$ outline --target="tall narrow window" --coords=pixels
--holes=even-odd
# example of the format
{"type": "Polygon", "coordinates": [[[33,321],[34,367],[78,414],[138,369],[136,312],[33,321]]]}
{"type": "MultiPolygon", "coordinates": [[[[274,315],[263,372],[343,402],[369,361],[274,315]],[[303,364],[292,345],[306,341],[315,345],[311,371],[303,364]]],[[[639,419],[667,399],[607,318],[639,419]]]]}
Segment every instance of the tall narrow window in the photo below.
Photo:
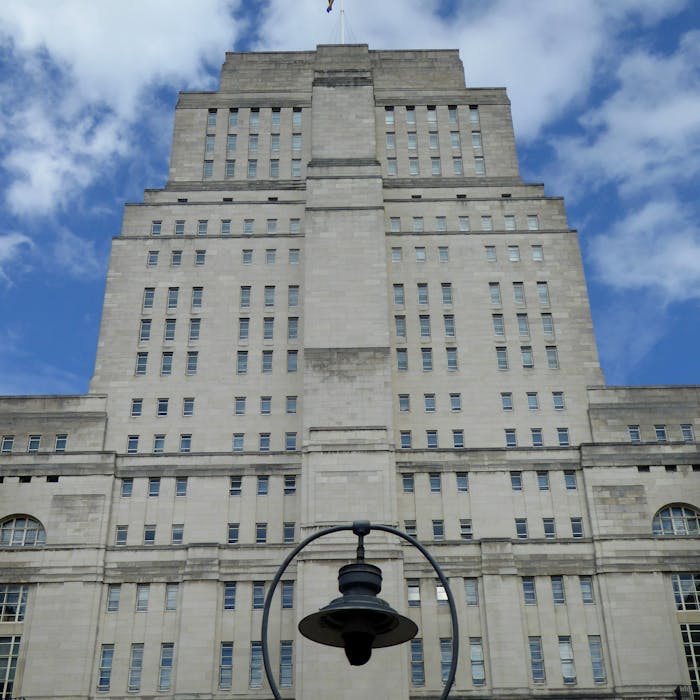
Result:
{"type": "Polygon", "coordinates": [[[472,683],[475,685],[481,685],[485,684],[485,665],[481,638],[473,637],[470,640],[470,656],[472,683]]]}
{"type": "Polygon", "coordinates": [[[262,687],[262,666],[263,662],[262,655],[262,643],[259,641],[251,641],[250,671],[249,684],[250,688],[258,688],[262,687]]]}
{"type": "Polygon", "coordinates": [[[172,677],[174,650],[174,643],[162,643],[161,648],[158,685],[158,691],[166,691],[171,689],[172,677]]]}
{"type": "Polygon", "coordinates": [[[529,637],[528,642],[530,655],[532,679],[534,683],[545,683],[545,672],[543,655],[541,637],[529,637]]]}
{"type": "Polygon", "coordinates": [[[442,683],[444,684],[448,681],[452,660],[452,638],[441,638],[440,641],[441,676],[442,683]]]}
{"type": "Polygon", "coordinates": [[[129,666],[128,683],[128,692],[139,691],[141,687],[141,680],[143,665],[143,657],[144,645],[140,643],[131,645],[131,650],[129,666]]]}
{"type": "Polygon", "coordinates": [[[603,683],[606,681],[606,677],[601,639],[601,637],[597,635],[590,635],[588,638],[591,658],[593,678],[595,683],[603,683]]]}
{"type": "Polygon", "coordinates": [[[285,688],[293,687],[293,641],[289,640],[282,640],[280,643],[280,664],[279,683],[280,687],[285,688]]]}
{"type": "Polygon", "coordinates": [[[559,636],[559,650],[563,681],[566,684],[576,684],[576,676],[574,663],[573,650],[570,636],[559,636]]]}
{"type": "Polygon", "coordinates": [[[233,641],[229,642],[221,642],[220,653],[219,676],[219,689],[231,689],[232,685],[233,663],[233,641]]]}
{"type": "MultiPolygon", "coordinates": [[[[98,678],[97,689],[104,692],[110,690],[111,676],[114,652],[114,644],[103,644],[101,648],[100,661],[98,672],[98,678]]],[[[17,638],[17,648],[15,654],[15,659],[18,652],[19,642],[19,637],[15,638],[11,637],[9,658],[6,667],[11,670],[12,678],[6,678],[10,681],[14,681],[14,671],[15,665],[11,663],[12,655],[12,641],[17,638]]]]}
{"type": "Polygon", "coordinates": [[[425,686],[425,681],[424,660],[422,639],[413,638],[410,643],[411,663],[411,682],[413,686],[425,686]]]}

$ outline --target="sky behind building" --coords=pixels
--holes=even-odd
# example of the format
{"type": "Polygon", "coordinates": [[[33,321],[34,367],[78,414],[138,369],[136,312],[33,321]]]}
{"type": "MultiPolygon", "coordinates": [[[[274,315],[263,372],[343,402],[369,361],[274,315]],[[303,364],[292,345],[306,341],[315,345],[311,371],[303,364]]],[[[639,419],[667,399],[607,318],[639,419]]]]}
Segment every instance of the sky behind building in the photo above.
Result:
{"type": "MultiPolygon", "coordinates": [[[[700,158],[700,6],[693,0],[625,0],[572,3],[555,0],[472,2],[453,0],[345,0],[348,42],[368,43],[371,48],[459,48],[470,87],[506,86],[511,99],[522,174],[526,181],[545,183],[547,195],[566,197],[570,226],[579,230],[602,366],[609,384],[700,383],[696,349],[700,342],[700,201],[697,184],[700,158]]],[[[104,1],[7,0],[0,8],[0,304],[0,393],[84,393],[92,371],[111,238],[119,233],[123,202],[141,200],[143,188],[162,187],[166,178],[174,106],[179,90],[214,90],[226,50],[302,50],[339,41],[340,0],[326,13],[326,0],[198,0],[104,1]]]]}

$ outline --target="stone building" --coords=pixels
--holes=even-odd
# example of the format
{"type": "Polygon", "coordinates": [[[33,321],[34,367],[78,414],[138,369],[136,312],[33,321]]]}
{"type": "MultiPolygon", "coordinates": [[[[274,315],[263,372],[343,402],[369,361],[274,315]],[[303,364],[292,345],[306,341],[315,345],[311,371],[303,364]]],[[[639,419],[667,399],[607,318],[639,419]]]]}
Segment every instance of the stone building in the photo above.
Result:
{"type": "MultiPolygon", "coordinates": [[[[508,98],[504,89],[467,87],[457,51],[369,51],[365,45],[342,45],[299,53],[227,53],[218,92],[182,93],[177,106],[168,184],[125,208],[122,233],[114,239],[94,373],[87,396],[0,397],[0,694],[1,698],[270,698],[261,663],[261,609],[271,578],[293,545],[319,528],[360,519],[397,526],[425,543],[444,568],[460,614],[459,661],[453,697],[651,698],[700,697],[700,456],[694,433],[700,429],[700,387],[606,387],[600,371],[576,232],[569,227],[563,200],[520,178],[508,98]]],[[[298,635],[297,622],[335,597],[337,568],[353,558],[354,538],[340,533],[318,541],[291,564],[273,602],[269,638],[273,668],[284,698],[438,698],[451,658],[451,627],[445,592],[419,551],[388,535],[373,533],[366,540],[367,558],[384,569],[384,598],[419,625],[418,636],[407,645],[380,650],[360,669],[349,667],[341,650],[315,645],[298,635]]]]}

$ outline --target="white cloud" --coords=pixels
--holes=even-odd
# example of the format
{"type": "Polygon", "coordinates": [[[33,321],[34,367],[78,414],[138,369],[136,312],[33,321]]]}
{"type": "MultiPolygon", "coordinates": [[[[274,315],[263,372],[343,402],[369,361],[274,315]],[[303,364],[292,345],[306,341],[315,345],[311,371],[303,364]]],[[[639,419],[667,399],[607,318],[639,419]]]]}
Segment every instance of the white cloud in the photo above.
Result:
{"type": "Polygon", "coordinates": [[[96,250],[95,241],[82,238],[63,228],[58,231],[51,249],[51,259],[46,263],[57,264],[65,272],[74,277],[82,279],[88,278],[99,279],[104,278],[107,262],[106,256],[100,256],[96,250]]]}
{"type": "Polygon", "coordinates": [[[153,125],[143,108],[166,109],[145,92],[163,84],[181,89],[191,86],[214,88],[215,81],[208,69],[221,62],[224,52],[232,48],[237,29],[231,13],[240,0],[163,0],[107,2],[20,0],[7,0],[0,7],[0,48],[5,51],[4,81],[0,91],[5,106],[0,113],[0,133],[4,154],[2,165],[12,179],[5,196],[11,212],[21,216],[45,215],[67,206],[119,159],[131,153],[134,126],[153,125]]]}
{"type": "Polygon", "coordinates": [[[32,248],[32,241],[25,235],[17,233],[8,233],[10,234],[0,235],[0,280],[6,284],[11,285],[11,269],[16,265],[21,254],[25,251],[32,248]]]}

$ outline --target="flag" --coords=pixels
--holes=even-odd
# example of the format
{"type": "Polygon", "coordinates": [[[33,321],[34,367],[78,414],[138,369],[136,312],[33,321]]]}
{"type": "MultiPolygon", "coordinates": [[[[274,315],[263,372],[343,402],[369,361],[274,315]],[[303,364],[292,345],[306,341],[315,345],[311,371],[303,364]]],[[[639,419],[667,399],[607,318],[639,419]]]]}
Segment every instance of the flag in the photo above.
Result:
{"type": "Polygon", "coordinates": [[[328,0],[328,6],[326,10],[328,14],[329,13],[332,11],[332,8],[334,0],[328,0]]]}

